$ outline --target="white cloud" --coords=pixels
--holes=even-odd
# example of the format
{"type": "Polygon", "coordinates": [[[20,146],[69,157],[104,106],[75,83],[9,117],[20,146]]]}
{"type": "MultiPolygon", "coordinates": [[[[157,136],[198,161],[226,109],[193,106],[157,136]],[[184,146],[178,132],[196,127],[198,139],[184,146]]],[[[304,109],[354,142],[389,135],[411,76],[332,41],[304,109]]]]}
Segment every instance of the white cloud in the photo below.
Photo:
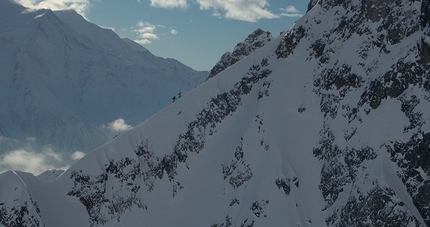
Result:
{"type": "Polygon", "coordinates": [[[173,35],[177,35],[178,33],[175,29],[171,29],[170,33],[173,35]]]}
{"type": "Polygon", "coordinates": [[[107,128],[114,132],[123,132],[128,130],[132,128],[132,126],[126,124],[124,120],[125,119],[120,118],[118,119],[113,121],[109,123],[108,124],[107,128]]]}
{"type": "MultiPolygon", "coordinates": [[[[198,4],[201,10],[213,10],[212,14],[214,17],[231,19],[250,22],[255,22],[261,19],[274,19],[282,17],[301,17],[303,14],[293,6],[289,6],[284,9],[281,9],[281,14],[270,12],[268,0],[195,0],[194,2],[198,4]]],[[[187,0],[151,0],[151,6],[155,7],[166,8],[187,8],[188,6],[187,0]]]]}
{"type": "Polygon", "coordinates": [[[138,35],[138,39],[134,40],[136,42],[142,44],[148,44],[152,42],[152,40],[158,40],[159,38],[155,33],[156,29],[156,26],[148,22],[139,21],[136,26],[136,27],[131,29],[138,35]]]}
{"type": "Polygon", "coordinates": [[[49,148],[45,148],[42,152],[38,152],[32,151],[25,149],[19,149],[11,151],[1,156],[0,157],[0,173],[9,170],[15,170],[28,172],[32,173],[36,175],[50,169],[65,169],[69,167],[64,165],[65,162],[62,155],[53,151],[53,150],[49,148]]]}
{"type": "Polygon", "coordinates": [[[186,8],[188,7],[187,2],[187,0],[151,0],[151,5],[152,7],[165,8],[171,8],[169,9],[176,8],[186,8]]]}
{"type": "Polygon", "coordinates": [[[284,12],[280,14],[281,16],[290,17],[299,17],[303,16],[300,11],[293,6],[289,6],[284,9],[280,9],[284,12]]]}
{"type": "Polygon", "coordinates": [[[158,37],[156,34],[150,33],[143,33],[139,35],[140,38],[145,39],[151,39],[155,40],[159,38],[158,37]]]}
{"type": "Polygon", "coordinates": [[[156,26],[148,22],[139,21],[136,26],[137,28],[134,29],[135,32],[142,33],[152,33],[156,30],[156,26]]]}
{"type": "Polygon", "coordinates": [[[224,16],[225,18],[238,20],[251,22],[255,22],[261,19],[270,19],[279,18],[279,16],[271,12],[266,8],[268,4],[267,0],[232,0],[228,1],[222,0],[196,0],[199,5],[201,10],[214,10],[213,15],[218,17],[222,14],[218,11],[224,11],[224,16]]]}
{"type": "Polygon", "coordinates": [[[42,9],[42,8],[54,10],[74,10],[78,13],[85,17],[86,13],[88,13],[89,9],[91,5],[90,0],[14,0],[18,3],[26,7],[33,9],[42,9]]]}
{"type": "Polygon", "coordinates": [[[72,159],[75,160],[75,161],[80,159],[85,156],[85,153],[84,153],[80,151],[75,151],[71,156],[72,159]]]}
{"type": "Polygon", "coordinates": [[[289,6],[285,8],[284,11],[288,13],[300,13],[300,11],[293,6],[289,6]]]}

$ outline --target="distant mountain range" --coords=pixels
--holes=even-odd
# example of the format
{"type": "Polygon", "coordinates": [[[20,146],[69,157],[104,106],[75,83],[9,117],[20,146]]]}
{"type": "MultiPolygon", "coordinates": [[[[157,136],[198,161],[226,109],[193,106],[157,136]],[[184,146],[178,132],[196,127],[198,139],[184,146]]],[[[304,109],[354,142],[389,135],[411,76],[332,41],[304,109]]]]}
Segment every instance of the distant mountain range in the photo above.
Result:
{"type": "Polygon", "coordinates": [[[101,28],[89,22],[73,11],[29,10],[9,0],[0,0],[0,97],[0,153],[20,146],[31,138],[33,145],[41,146],[49,144],[59,151],[64,152],[82,151],[87,152],[110,140],[117,132],[110,132],[107,128],[109,123],[121,118],[130,126],[135,126],[171,103],[173,98],[180,90],[185,94],[204,81],[209,72],[199,72],[173,59],[166,59],[155,56],[142,46],[128,39],[121,39],[111,30],[101,28]]]}

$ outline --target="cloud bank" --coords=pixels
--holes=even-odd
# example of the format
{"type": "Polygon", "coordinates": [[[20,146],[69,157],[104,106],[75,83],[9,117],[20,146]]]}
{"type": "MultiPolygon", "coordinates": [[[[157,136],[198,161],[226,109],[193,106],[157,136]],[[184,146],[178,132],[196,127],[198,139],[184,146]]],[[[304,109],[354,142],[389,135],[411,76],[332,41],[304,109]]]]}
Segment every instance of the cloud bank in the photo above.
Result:
{"type": "Polygon", "coordinates": [[[69,168],[72,161],[76,161],[86,155],[83,152],[77,151],[71,155],[69,154],[56,152],[49,147],[44,149],[41,151],[35,151],[28,148],[24,148],[13,150],[7,153],[0,156],[0,173],[10,170],[14,170],[28,172],[37,175],[48,170],[53,169],[61,169],[65,170],[69,168]]]}
{"type": "Polygon", "coordinates": [[[0,157],[0,173],[11,170],[14,170],[28,172],[37,175],[48,170],[55,169],[60,169],[65,170],[69,168],[71,164],[85,156],[85,153],[76,150],[73,154],[56,151],[52,145],[45,145],[44,147],[35,149],[34,146],[35,137],[27,137],[25,141],[21,143],[12,139],[0,136],[0,148],[1,152],[0,157]]]}
{"type": "MultiPolygon", "coordinates": [[[[0,173],[11,170],[14,170],[28,172],[37,175],[51,169],[61,169],[65,170],[69,168],[71,164],[85,156],[85,153],[76,150],[73,154],[55,151],[51,145],[46,145],[40,150],[36,150],[31,148],[35,138],[30,136],[26,140],[28,144],[24,147],[22,147],[17,143],[13,143],[13,140],[0,136],[0,147],[6,148],[9,144],[10,149],[4,151],[5,153],[0,155],[0,173]]],[[[128,130],[133,127],[125,123],[124,119],[120,118],[109,123],[104,127],[115,133],[120,133],[128,130]]]]}

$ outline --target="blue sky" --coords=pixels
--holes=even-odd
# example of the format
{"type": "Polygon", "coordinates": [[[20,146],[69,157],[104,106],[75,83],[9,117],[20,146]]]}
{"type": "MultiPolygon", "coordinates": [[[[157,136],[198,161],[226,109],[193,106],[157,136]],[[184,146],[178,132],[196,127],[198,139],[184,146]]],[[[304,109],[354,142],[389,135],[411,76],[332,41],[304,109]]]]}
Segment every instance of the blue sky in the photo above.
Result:
{"type": "Polygon", "coordinates": [[[120,37],[132,39],[141,44],[155,55],[167,58],[174,58],[197,70],[210,70],[224,53],[232,50],[237,43],[242,41],[254,30],[258,28],[271,32],[274,37],[278,36],[280,32],[289,29],[300,16],[305,13],[309,1],[301,0],[41,0],[14,0],[27,7],[34,8],[49,8],[54,10],[69,9],[74,9],[88,20],[102,27],[113,29],[120,37]]]}

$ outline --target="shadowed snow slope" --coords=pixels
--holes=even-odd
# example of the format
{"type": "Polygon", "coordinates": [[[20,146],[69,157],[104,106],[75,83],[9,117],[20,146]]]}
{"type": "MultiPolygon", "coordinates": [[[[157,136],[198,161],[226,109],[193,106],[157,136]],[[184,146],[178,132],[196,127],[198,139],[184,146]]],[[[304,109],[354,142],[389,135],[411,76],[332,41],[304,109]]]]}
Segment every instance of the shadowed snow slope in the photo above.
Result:
{"type": "Polygon", "coordinates": [[[172,102],[172,98],[181,90],[185,94],[203,81],[209,72],[198,72],[173,59],[166,59],[154,56],[143,47],[135,48],[136,43],[119,38],[112,30],[104,29],[88,22],[74,11],[57,11],[43,10],[31,11],[8,0],[0,0],[0,97],[0,136],[8,135],[12,139],[23,142],[28,137],[34,138],[35,143],[39,145],[53,144],[56,149],[66,152],[82,151],[87,152],[107,142],[112,136],[103,126],[119,118],[134,126],[160,110],[172,102]]]}
{"type": "MultiPolygon", "coordinates": [[[[154,227],[177,226],[319,226],[430,226],[430,162],[429,157],[430,135],[429,74],[428,1],[333,1],[312,1],[310,10],[287,32],[198,87],[174,103],[132,129],[88,154],[54,181],[44,182],[23,173],[1,175],[1,186],[10,178],[17,179],[17,174],[29,192],[17,197],[13,205],[10,198],[0,197],[1,214],[10,215],[12,207],[24,206],[22,201],[35,201],[41,211],[30,210],[39,221],[38,226],[150,226],[154,227]]],[[[21,219],[29,223],[33,220],[25,215],[21,219]]],[[[7,220],[0,219],[2,225],[9,226],[7,220]]],[[[21,181],[14,180],[16,185],[22,185],[21,181]]]]}

